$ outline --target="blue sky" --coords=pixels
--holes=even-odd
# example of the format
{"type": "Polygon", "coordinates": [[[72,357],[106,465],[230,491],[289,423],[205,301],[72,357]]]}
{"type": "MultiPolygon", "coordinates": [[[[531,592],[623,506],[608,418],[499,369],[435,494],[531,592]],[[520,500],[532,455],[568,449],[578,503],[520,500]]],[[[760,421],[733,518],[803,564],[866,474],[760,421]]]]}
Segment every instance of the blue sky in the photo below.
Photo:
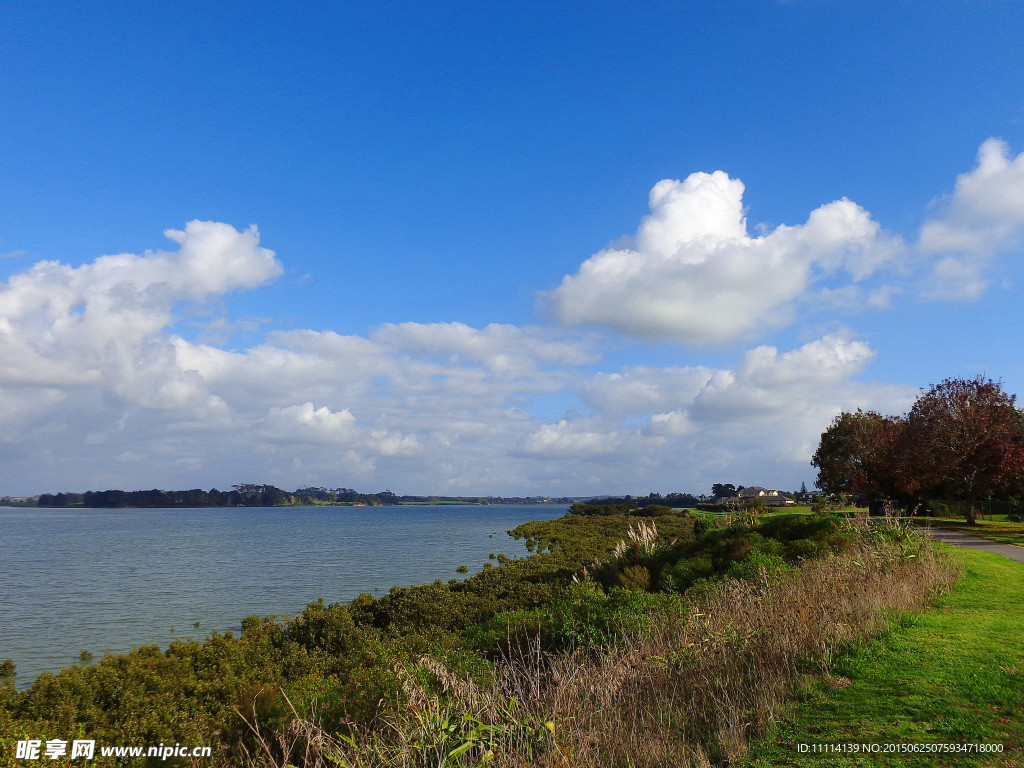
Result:
{"type": "Polygon", "coordinates": [[[919,389],[949,376],[989,375],[1024,394],[1020,300],[1024,173],[1024,69],[1019,65],[1024,8],[1014,2],[793,2],[773,3],[398,3],[253,6],[239,3],[101,4],[12,3],[0,10],[0,280],[0,457],[6,467],[0,494],[95,488],[206,487],[256,481],[463,494],[707,491],[713,481],[791,488],[815,478],[807,462],[820,433],[838,410],[862,407],[902,413],[919,389]]]}

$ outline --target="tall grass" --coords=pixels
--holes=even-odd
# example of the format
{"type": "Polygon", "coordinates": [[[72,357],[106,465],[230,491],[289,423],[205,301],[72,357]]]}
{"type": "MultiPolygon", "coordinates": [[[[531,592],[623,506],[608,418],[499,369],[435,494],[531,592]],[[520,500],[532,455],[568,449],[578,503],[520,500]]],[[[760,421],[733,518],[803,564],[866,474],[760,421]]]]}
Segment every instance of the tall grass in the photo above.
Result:
{"type": "Polygon", "coordinates": [[[624,637],[610,647],[543,653],[539,641],[516,644],[517,654],[496,664],[493,685],[485,688],[454,675],[435,659],[423,658],[420,663],[441,683],[442,696],[429,695],[411,672],[406,675],[407,707],[373,727],[349,725],[342,735],[324,733],[312,717],[297,716],[275,733],[256,732],[263,750],[250,756],[253,765],[364,768],[390,766],[563,766],[567,767],[630,766],[637,768],[728,765],[745,754],[748,742],[780,714],[787,695],[803,671],[828,671],[831,654],[855,640],[882,630],[894,614],[918,610],[955,583],[958,573],[951,560],[938,556],[928,542],[908,530],[863,530],[843,555],[803,562],[798,568],[757,569],[751,579],[729,579],[703,587],[662,608],[644,632],[624,637]]]}

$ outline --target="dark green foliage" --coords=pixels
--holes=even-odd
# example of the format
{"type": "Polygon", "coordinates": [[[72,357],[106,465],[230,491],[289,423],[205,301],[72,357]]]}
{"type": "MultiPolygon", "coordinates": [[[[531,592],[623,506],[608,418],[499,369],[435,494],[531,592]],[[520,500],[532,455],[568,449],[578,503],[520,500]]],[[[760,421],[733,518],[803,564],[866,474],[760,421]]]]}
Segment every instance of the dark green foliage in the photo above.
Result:
{"type": "Polygon", "coordinates": [[[375,633],[370,627],[356,625],[348,606],[335,603],[326,606],[321,598],[317,602],[309,604],[306,609],[292,620],[285,628],[285,634],[288,639],[297,643],[309,652],[320,652],[332,656],[349,657],[366,644],[375,633]]]}
{"type": "Polygon", "coordinates": [[[648,626],[652,610],[658,606],[665,606],[677,600],[677,596],[618,588],[606,591],[593,581],[570,584],[560,598],[545,606],[529,610],[521,609],[498,614],[486,623],[472,628],[465,634],[470,645],[491,656],[514,655],[517,648],[527,648],[539,638],[545,650],[576,648],[593,649],[615,642],[623,636],[641,631],[648,626]]]}
{"type": "Polygon", "coordinates": [[[662,528],[662,518],[657,520],[660,544],[651,553],[637,553],[629,549],[621,558],[605,560],[590,570],[590,575],[607,590],[616,586],[657,591],[684,591],[699,580],[727,574],[739,578],[752,574],[761,566],[750,566],[747,570],[734,568],[735,564],[744,562],[753,556],[757,563],[770,569],[782,564],[794,564],[801,559],[845,550],[858,534],[845,525],[842,518],[830,515],[784,515],[761,519],[755,515],[748,515],[725,527],[711,528],[706,520],[688,516],[689,528],[681,534],[670,539],[671,532],[662,528]]]}
{"type": "Polygon", "coordinates": [[[662,517],[666,515],[672,515],[677,514],[671,507],[663,505],[650,505],[643,507],[642,512],[644,516],[651,517],[662,517]]]}
{"type": "Polygon", "coordinates": [[[714,564],[710,556],[706,554],[701,554],[682,559],[668,565],[662,569],[659,581],[664,589],[683,592],[698,580],[708,578],[716,572],[714,564]]]}
{"type": "Polygon", "coordinates": [[[632,515],[646,517],[659,517],[664,515],[677,514],[672,507],[660,504],[639,504],[635,502],[620,502],[616,499],[615,503],[606,500],[597,503],[593,502],[587,503],[578,502],[571,505],[570,510],[571,514],[583,516],[611,516],[632,515]]]}
{"type": "Polygon", "coordinates": [[[700,500],[690,493],[672,492],[664,495],[653,492],[646,496],[633,497],[628,495],[623,497],[611,497],[590,499],[584,506],[617,506],[630,509],[638,508],[647,509],[651,506],[665,506],[669,508],[694,508],[700,500]]]}
{"type": "Polygon", "coordinates": [[[965,503],[957,502],[945,502],[937,500],[928,500],[925,504],[927,513],[937,517],[950,518],[963,517],[967,511],[965,503]]]}
{"type": "Polygon", "coordinates": [[[610,504],[578,503],[574,503],[570,508],[570,513],[575,515],[588,516],[615,516],[629,514],[638,511],[638,507],[633,503],[610,504]]]}

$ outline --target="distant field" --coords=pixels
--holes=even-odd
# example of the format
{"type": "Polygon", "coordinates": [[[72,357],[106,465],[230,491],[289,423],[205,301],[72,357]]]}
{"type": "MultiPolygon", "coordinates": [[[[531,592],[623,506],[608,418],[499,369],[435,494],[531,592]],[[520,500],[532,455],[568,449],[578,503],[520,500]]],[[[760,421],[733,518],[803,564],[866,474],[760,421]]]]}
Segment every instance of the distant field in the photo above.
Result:
{"type": "Polygon", "coordinates": [[[1024,546],[1024,523],[1014,523],[1006,521],[1004,514],[990,519],[980,520],[974,525],[968,524],[963,518],[934,518],[926,517],[916,518],[915,522],[920,525],[929,525],[946,529],[953,530],[998,542],[1020,546],[1024,546]]]}
{"type": "Polygon", "coordinates": [[[829,675],[806,676],[797,704],[743,764],[748,768],[778,766],[809,768],[880,765],[905,767],[944,766],[1024,766],[1024,634],[1024,565],[984,552],[947,547],[965,568],[965,575],[953,593],[922,614],[905,619],[881,638],[861,644],[834,659],[829,675]],[[950,744],[1000,744],[1002,753],[918,754],[849,754],[798,752],[799,744],[837,745],[850,744],[911,745],[950,744]]]}
{"type": "MultiPolygon", "coordinates": [[[[778,507],[767,507],[764,516],[773,516],[795,514],[810,514],[812,510],[811,506],[797,505],[792,506],[778,507]]],[[[689,509],[688,511],[698,514],[702,514],[719,517],[728,513],[706,512],[701,510],[689,509]]]]}

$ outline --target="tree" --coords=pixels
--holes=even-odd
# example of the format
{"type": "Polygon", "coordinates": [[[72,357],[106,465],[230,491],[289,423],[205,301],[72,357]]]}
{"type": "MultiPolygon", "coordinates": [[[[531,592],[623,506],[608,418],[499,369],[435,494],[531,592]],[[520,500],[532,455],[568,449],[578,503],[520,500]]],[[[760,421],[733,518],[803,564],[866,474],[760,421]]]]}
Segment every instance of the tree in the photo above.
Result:
{"type": "Polygon", "coordinates": [[[897,461],[897,448],[904,425],[903,419],[885,416],[873,411],[860,411],[854,413],[841,412],[821,437],[819,446],[810,463],[819,470],[817,486],[828,494],[865,494],[875,498],[913,490],[897,480],[901,462],[897,461]]]}
{"type": "Polygon", "coordinates": [[[905,417],[887,417],[872,411],[839,414],[823,435],[811,462],[819,471],[817,485],[827,493],[860,493],[874,500],[896,497],[919,501],[923,495],[966,500],[969,519],[978,496],[1019,493],[1024,484],[1024,415],[1014,407],[1015,397],[1003,391],[999,383],[977,376],[973,380],[949,378],[920,396],[905,417]]]}
{"type": "Polygon", "coordinates": [[[737,492],[735,485],[731,484],[725,484],[717,483],[712,485],[712,496],[715,498],[735,496],[737,492]]]}
{"type": "Polygon", "coordinates": [[[970,515],[977,499],[994,493],[1014,493],[1019,489],[1024,471],[1024,417],[1015,407],[1015,396],[1004,392],[998,382],[978,376],[973,379],[946,379],[918,398],[907,417],[907,442],[914,447],[918,476],[922,487],[934,494],[967,501],[970,515]]]}

